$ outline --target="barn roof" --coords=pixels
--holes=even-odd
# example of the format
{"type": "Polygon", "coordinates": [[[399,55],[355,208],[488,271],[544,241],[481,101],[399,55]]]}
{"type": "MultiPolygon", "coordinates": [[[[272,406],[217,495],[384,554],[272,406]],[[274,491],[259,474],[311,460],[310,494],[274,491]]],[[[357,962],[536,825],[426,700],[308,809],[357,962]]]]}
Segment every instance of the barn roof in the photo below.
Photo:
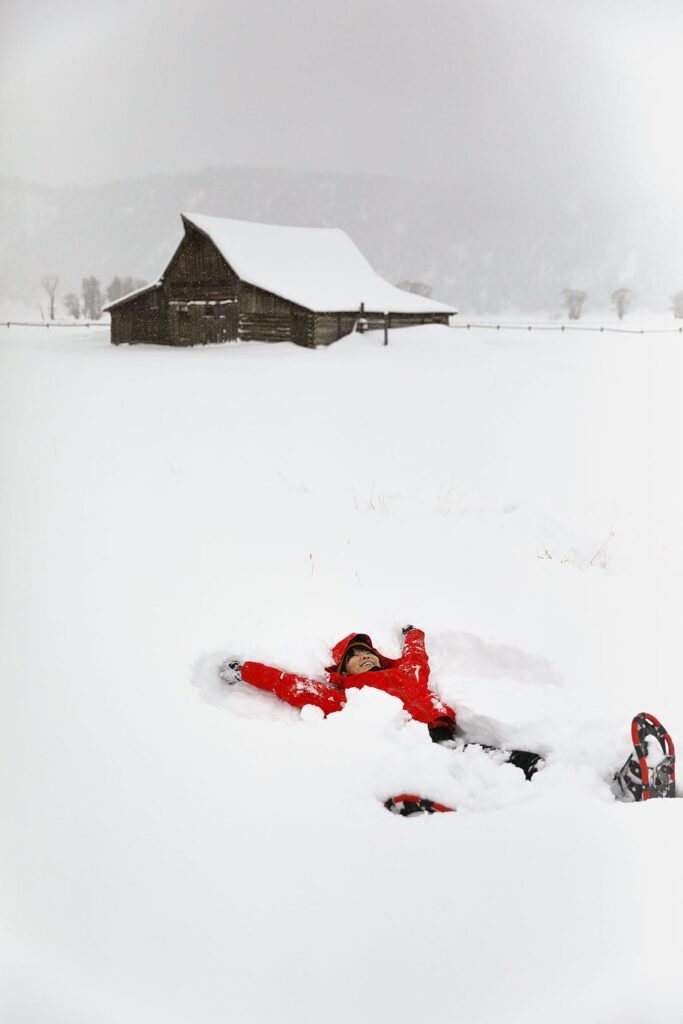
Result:
{"type": "Polygon", "coordinates": [[[363,302],[367,312],[424,313],[456,313],[453,307],[404,291],[383,280],[374,270],[346,233],[339,229],[276,226],[188,213],[182,217],[208,236],[235,272],[242,280],[315,312],[356,311],[363,302]]]}
{"type": "Polygon", "coordinates": [[[115,306],[121,303],[129,300],[139,295],[159,287],[161,283],[159,280],[142,286],[110,302],[102,307],[103,311],[108,311],[115,306]]]}

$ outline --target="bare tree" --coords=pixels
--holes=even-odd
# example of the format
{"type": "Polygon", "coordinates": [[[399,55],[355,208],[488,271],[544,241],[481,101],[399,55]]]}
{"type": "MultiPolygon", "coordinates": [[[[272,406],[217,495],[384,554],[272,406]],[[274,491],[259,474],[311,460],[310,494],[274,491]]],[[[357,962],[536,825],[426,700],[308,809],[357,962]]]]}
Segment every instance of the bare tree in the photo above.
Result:
{"type": "Polygon", "coordinates": [[[117,274],[106,288],[106,296],[109,303],[117,300],[125,294],[122,287],[122,282],[120,277],[117,274]]]}
{"type": "Polygon", "coordinates": [[[566,288],[563,292],[565,306],[567,307],[569,319],[576,320],[580,318],[585,300],[587,296],[585,291],[566,288]]]}
{"type": "Polygon", "coordinates": [[[428,298],[432,295],[432,287],[425,283],[417,281],[410,281],[409,280],[398,282],[397,287],[402,290],[428,298]]]}
{"type": "Polygon", "coordinates": [[[108,302],[113,302],[126,295],[146,285],[147,282],[128,276],[121,278],[117,274],[106,288],[106,294],[108,302]]]}
{"type": "Polygon", "coordinates": [[[81,314],[81,306],[79,297],[75,293],[71,292],[65,295],[63,302],[68,314],[76,319],[79,319],[81,314]]]}
{"type": "Polygon", "coordinates": [[[93,320],[98,320],[102,314],[102,308],[103,302],[100,287],[100,282],[93,276],[82,280],[83,311],[86,318],[93,320]]]}
{"type": "Polygon", "coordinates": [[[683,289],[674,294],[671,299],[674,318],[683,319],[683,289]]]}
{"type": "Polygon", "coordinates": [[[50,319],[54,321],[55,317],[55,301],[59,280],[57,275],[45,275],[42,280],[42,285],[48,295],[50,306],[50,319]]]}
{"type": "Polygon", "coordinates": [[[620,287],[613,292],[611,296],[611,301],[615,306],[619,319],[622,320],[629,308],[631,302],[632,294],[631,289],[624,287],[620,287]]]}

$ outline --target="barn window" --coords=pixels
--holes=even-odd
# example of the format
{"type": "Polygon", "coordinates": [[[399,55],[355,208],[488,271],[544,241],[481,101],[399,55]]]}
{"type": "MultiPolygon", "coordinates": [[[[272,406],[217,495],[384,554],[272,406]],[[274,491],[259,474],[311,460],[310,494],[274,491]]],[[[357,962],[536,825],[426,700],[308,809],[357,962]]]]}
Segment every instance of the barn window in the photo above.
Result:
{"type": "Polygon", "coordinates": [[[155,290],[150,293],[149,300],[149,307],[154,310],[159,309],[159,297],[158,292],[155,290]]]}
{"type": "Polygon", "coordinates": [[[211,304],[207,303],[204,311],[206,317],[214,317],[215,313],[215,307],[211,304]]]}

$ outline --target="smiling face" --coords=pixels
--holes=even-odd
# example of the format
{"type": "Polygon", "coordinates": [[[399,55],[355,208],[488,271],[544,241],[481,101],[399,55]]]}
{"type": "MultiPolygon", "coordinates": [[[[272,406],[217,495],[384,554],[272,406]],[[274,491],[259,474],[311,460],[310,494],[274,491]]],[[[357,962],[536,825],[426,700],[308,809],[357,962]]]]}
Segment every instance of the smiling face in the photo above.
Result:
{"type": "Polygon", "coordinates": [[[345,672],[350,675],[355,675],[370,671],[374,668],[380,668],[380,661],[378,655],[366,647],[360,646],[352,647],[348,655],[345,660],[345,672]]]}

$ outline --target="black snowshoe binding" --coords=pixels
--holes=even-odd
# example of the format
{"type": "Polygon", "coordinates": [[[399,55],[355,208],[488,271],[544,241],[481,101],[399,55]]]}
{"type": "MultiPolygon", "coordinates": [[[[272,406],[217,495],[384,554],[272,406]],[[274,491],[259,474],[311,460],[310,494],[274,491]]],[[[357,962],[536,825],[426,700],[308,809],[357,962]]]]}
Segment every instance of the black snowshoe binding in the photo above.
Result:
{"type": "Polygon", "coordinates": [[[634,751],[614,777],[613,784],[615,794],[619,799],[627,801],[643,801],[653,798],[675,797],[675,749],[673,740],[662,724],[652,715],[644,712],[634,716],[631,729],[634,751]]]}
{"type": "Polygon", "coordinates": [[[451,812],[455,809],[423,797],[412,794],[401,794],[387,799],[384,803],[385,808],[395,814],[403,816],[410,816],[418,814],[427,814],[451,812]]]}

